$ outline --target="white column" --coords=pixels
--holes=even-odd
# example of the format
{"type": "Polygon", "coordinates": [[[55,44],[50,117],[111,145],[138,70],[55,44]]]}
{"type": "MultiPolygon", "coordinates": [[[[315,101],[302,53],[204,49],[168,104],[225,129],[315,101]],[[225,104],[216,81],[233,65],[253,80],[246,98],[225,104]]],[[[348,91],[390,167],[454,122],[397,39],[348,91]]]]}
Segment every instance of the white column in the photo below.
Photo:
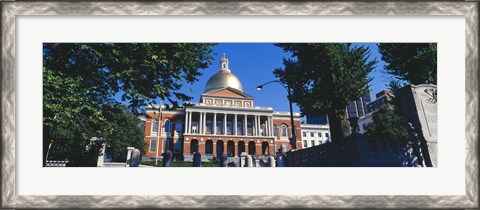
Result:
{"type": "Polygon", "coordinates": [[[247,136],[248,135],[247,122],[247,116],[245,113],[244,118],[244,127],[243,125],[244,131],[244,135],[247,136]]]}
{"type": "Polygon", "coordinates": [[[252,124],[253,128],[253,132],[254,136],[257,136],[258,135],[257,128],[258,128],[257,125],[257,117],[258,116],[254,115],[253,123],[252,124]]]}
{"type": "Polygon", "coordinates": [[[204,118],[203,126],[203,133],[201,134],[205,134],[206,132],[206,124],[207,118],[207,114],[205,111],[204,116],[203,120],[204,118]]]}
{"type": "Polygon", "coordinates": [[[270,135],[270,136],[274,136],[273,123],[273,118],[271,115],[269,118],[270,121],[269,122],[270,132],[271,130],[270,135]]]}
{"type": "Polygon", "coordinates": [[[188,130],[189,132],[187,133],[191,133],[192,121],[192,112],[189,112],[189,125],[188,130]]]}
{"type": "Polygon", "coordinates": [[[237,136],[237,114],[235,114],[234,117],[234,124],[233,122],[234,130],[234,135],[237,136]]]}
{"type": "Polygon", "coordinates": [[[217,118],[216,120],[217,113],[214,113],[213,122],[213,133],[212,131],[213,135],[216,135],[216,128],[217,130],[216,126],[216,122],[217,118]]]}
{"type": "Polygon", "coordinates": [[[257,135],[260,136],[261,136],[261,127],[260,116],[257,116],[257,126],[258,124],[257,131],[257,135]]]}
{"type": "Polygon", "coordinates": [[[267,119],[266,125],[268,128],[268,136],[271,136],[271,131],[270,120],[270,116],[268,116],[267,119]]]}
{"type": "Polygon", "coordinates": [[[202,121],[203,117],[203,113],[201,112],[199,112],[199,116],[198,129],[197,127],[198,134],[202,134],[202,130],[203,120],[202,121]]]}
{"type": "Polygon", "coordinates": [[[188,133],[188,113],[190,112],[185,111],[185,133],[188,133]]]}
{"type": "Polygon", "coordinates": [[[258,116],[254,115],[254,121],[253,126],[254,124],[254,130],[253,128],[254,132],[254,136],[258,136],[258,129],[257,131],[258,127],[257,122],[257,117],[258,116]]]}
{"type": "Polygon", "coordinates": [[[255,131],[256,133],[255,121],[256,117],[257,116],[253,115],[253,121],[250,122],[252,127],[252,136],[255,136],[256,135],[255,131]]]}
{"type": "Polygon", "coordinates": [[[355,109],[356,113],[357,116],[354,116],[358,118],[360,116],[358,110],[357,101],[353,101],[354,105],[355,105],[355,109]]]}
{"type": "Polygon", "coordinates": [[[205,123],[206,119],[205,120],[206,116],[205,113],[202,113],[202,119],[201,128],[203,129],[200,130],[200,134],[204,134],[205,126],[204,127],[205,123]]]}
{"type": "Polygon", "coordinates": [[[227,128],[226,130],[227,124],[227,115],[225,112],[224,114],[223,129],[223,134],[226,135],[227,133],[227,128]]]}
{"type": "Polygon", "coordinates": [[[259,128],[258,127],[259,133],[259,135],[262,135],[261,131],[262,127],[261,116],[258,116],[259,128]]]}

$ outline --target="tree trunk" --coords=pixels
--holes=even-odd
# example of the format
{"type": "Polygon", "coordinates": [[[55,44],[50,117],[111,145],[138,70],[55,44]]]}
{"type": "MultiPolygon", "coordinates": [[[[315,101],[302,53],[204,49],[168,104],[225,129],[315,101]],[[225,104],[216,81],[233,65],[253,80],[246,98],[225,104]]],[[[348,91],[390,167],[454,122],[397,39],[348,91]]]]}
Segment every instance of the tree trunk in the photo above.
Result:
{"type": "Polygon", "coordinates": [[[333,111],[328,113],[329,124],[330,128],[331,138],[332,142],[337,143],[341,143],[341,144],[345,143],[347,137],[351,134],[349,121],[347,120],[345,110],[341,109],[337,109],[333,111]]]}

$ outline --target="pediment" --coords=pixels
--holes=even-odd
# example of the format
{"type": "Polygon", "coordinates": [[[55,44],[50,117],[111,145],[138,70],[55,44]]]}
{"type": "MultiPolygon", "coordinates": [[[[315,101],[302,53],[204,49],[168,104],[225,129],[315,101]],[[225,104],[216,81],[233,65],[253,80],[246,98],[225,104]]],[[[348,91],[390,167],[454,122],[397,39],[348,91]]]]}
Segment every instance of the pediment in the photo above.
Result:
{"type": "Polygon", "coordinates": [[[202,94],[202,96],[219,97],[237,98],[248,99],[254,99],[251,96],[233,88],[227,87],[225,88],[221,88],[210,91],[202,94]]]}

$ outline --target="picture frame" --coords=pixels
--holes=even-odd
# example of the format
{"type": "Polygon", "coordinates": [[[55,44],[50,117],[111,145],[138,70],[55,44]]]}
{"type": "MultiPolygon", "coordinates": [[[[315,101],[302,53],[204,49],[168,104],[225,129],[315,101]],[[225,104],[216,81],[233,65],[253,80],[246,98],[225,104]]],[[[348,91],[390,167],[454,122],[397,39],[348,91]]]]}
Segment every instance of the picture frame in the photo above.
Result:
{"type": "Polygon", "coordinates": [[[2,173],[1,204],[2,208],[65,208],[69,207],[98,208],[152,207],[159,208],[267,208],[305,207],[310,208],[367,208],[371,207],[382,208],[478,208],[478,78],[478,42],[479,6],[478,2],[341,2],[236,2],[232,1],[219,3],[212,1],[184,2],[167,1],[167,2],[42,2],[2,2],[2,91],[2,173]],[[309,195],[305,196],[287,195],[271,195],[261,196],[239,195],[160,196],[146,195],[119,196],[99,195],[77,195],[73,196],[61,195],[16,195],[16,147],[15,143],[16,129],[16,100],[15,96],[16,88],[16,47],[16,17],[27,15],[31,16],[42,15],[208,15],[218,16],[223,15],[390,15],[459,15],[465,17],[465,30],[466,44],[465,48],[466,100],[465,132],[466,136],[465,158],[465,194],[452,196],[432,195],[326,195],[309,195]]]}

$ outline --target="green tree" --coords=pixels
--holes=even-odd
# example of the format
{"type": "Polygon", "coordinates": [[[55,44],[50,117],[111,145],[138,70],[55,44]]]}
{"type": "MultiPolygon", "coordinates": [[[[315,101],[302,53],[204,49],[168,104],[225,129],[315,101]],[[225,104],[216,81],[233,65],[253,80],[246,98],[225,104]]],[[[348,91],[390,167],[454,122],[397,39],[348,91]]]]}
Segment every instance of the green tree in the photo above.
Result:
{"type": "Polygon", "coordinates": [[[113,127],[109,123],[110,115],[123,115],[125,110],[116,108],[121,104],[126,104],[131,113],[138,114],[143,106],[155,103],[157,98],[168,101],[174,106],[178,106],[180,102],[190,100],[191,97],[180,91],[184,84],[196,82],[201,74],[199,70],[206,68],[210,65],[213,59],[211,55],[213,44],[177,43],[136,43],[132,44],[122,43],[44,43],[43,48],[43,103],[44,155],[49,145],[48,135],[53,134],[64,125],[72,125],[67,128],[74,133],[80,133],[85,139],[95,136],[107,135],[103,132],[113,127]],[[121,96],[121,100],[116,99],[121,96]]]}
{"type": "Polygon", "coordinates": [[[329,119],[330,128],[333,141],[342,142],[350,133],[349,123],[346,118],[345,109],[348,101],[353,100],[365,94],[371,79],[367,75],[373,70],[376,60],[369,61],[370,51],[365,47],[355,47],[350,44],[336,43],[293,44],[287,43],[275,45],[280,47],[286,52],[291,53],[291,58],[284,59],[284,67],[275,70],[273,74],[292,89],[292,96],[291,100],[298,105],[303,115],[327,115],[329,119]]]}
{"type": "Polygon", "coordinates": [[[143,153],[145,152],[146,144],[143,139],[144,134],[140,128],[141,122],[138,117],[138,116],[130,112],[123,106],[119,106],[112,109],[112,111],[106,114],[107,120],[107,125],[102,136],[107,140],[107,148],[109,153],[113,155],[113,161],[118,162],[125,162],[126,160],[127,147],[134,147],[138,149],[143,153]]]}
{"type": "Polygon", "coordinates": [[[388,73],[394,75],[398,79],[405,80],[414,85],[427,83],[436,84],[437,82],[437,43],[382,43],[377,45],[381,54],[381,58],[386,64],[384,67],[388,73]]]}
{"type": "MultiPolygon", "coordinates": [[[[117,106],[104,109],[102,114],[105,118],[105,122],[101,130],[97,130],[97,135],[103,137],[107,142],[107,152],[112,155],[113,161],[120,162],[126,161],[127,147],[135,147],[144,153],[146,144],[143,140],[144,135],[140,128],[141,122],[136,114],[132,113],[124,106],[117,106]]],[[[84,149],[86,144],[89,142],[89,138],[85,137],[79,136],[82,127],[87,127],[88,128],[93,125],[82,125],[83,121],[67,121],[57,126],[54,131],[55,135],[52,139],[52,147],[49,154],[50,159],[67,159],[72,162],[78,161],[87,153],[84,149]]]]}
{"type": "Polygon", "coordinates": [[[367,125],[366,130],[366,135],[370,137],[392,139],[406,139],[408,134],[405,127],[405,123],[402,116],[397,113],[394,106],[390,104],[384,104],[381,108],[374,112],[372,116],[373,122],[367,125]]]}

